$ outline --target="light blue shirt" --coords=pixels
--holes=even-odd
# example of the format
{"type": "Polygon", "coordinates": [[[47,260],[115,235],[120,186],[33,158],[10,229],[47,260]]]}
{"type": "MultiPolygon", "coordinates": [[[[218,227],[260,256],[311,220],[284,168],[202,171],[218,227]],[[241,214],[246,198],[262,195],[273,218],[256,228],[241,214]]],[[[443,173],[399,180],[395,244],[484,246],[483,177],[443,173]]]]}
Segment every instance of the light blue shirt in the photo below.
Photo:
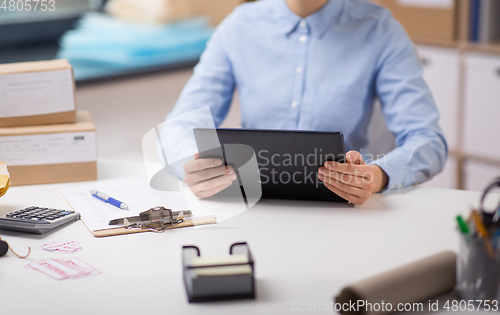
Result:
{"type": "Polygon", "coordinates": [[[221,124],[228,112],[235,89],[239,92],[243,128],[333,131],[344,133],[346,150],[356,150],[363,153],[368,144],[368,126],[376,97],[380,100],[389,131],[395,136],[397,147],[383,158],[370,162],[380,166],[389,176],[388,191],[428,180],[443,169],[447,156],[447,145],[438,123],[439,114],[430,91],[422,77],[422,69],[411,41],[404,30],[387,9],[359,0],[331,0],[317,12],[303,19],[293,13],[283,0],[263,0],[241,5],[221,23],[209,41],[201,59],[168,119],[209,105],[216,126],[221,124]]]}

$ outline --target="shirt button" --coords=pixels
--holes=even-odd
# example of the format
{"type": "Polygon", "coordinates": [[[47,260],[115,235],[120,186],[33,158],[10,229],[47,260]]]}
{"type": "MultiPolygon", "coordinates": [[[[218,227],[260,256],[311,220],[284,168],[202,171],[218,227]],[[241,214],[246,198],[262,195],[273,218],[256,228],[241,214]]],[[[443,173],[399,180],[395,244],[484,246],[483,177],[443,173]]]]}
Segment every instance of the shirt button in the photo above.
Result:
{"type": "Polygon", "coordinates": [[[403,186],[401,182],[398,187],[399,189],[402,188],[402,187],[403,186]]]}
{"type": "Polygon", "coordinates": [[[302,73],[302,68],[301,67],[297,67],[296,69],[296,73],[298,74],[302,73]]]}
{"type": "Polygon", "coordinates": [[[302,35],[299,37],[299,41],[302,43],[306,42],[307,40],[307,36],[306,35],[302,35]]]}
{"type": "Polygon", "coordinates": [[[305,28],[307,25],[305,21],[301,21],[299,24],[299,25],[301,28],[305,28]]]}
{"type": "Polygon", "coordinates": [[[394,185],[390,188],[393,189],[397,188],[396,187],[396,185],[394,185]]]}
{"type": "Polygon", "coordinates": [[[298,106],[298,102],[297,101],[293,101],[291,104],[292,109],[293,108],[296,108],[298,106]]]}

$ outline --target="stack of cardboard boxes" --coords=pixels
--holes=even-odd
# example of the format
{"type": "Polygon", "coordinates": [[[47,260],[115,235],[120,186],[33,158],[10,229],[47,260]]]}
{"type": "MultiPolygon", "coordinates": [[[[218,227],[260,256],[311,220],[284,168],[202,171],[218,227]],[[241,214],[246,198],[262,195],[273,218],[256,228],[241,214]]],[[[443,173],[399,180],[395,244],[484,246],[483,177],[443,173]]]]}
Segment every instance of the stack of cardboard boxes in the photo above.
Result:
{"type": "Polygon", "coordinates": [[[96,146],[96,132],[88,111],[76,111],[75,96],[75,87],[71,65],[65,60],[51,60],[0,65],[0,161],[5,162],[8,167],[12,185],[41,184],[63,182],[91,180],[97,179],[96,146]]]}

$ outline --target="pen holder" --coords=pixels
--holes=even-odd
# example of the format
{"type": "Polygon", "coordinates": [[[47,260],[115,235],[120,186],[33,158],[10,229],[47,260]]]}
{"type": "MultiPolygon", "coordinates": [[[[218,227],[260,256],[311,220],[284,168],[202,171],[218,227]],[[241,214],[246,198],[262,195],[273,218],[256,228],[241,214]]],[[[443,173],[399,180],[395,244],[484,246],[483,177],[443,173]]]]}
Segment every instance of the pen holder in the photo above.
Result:
{"type": "Polygon", "coordinates": [[[495,300],[500,301],[500,250],[494,248],[494,244],[488,244],[486,240],[473,237],[466,235],[461,235],[460,253],[457,260],[457,290],[462,300],[485,301],[490,301],[495,300]]]}
{"type": "Polygon", "coordinates": [[[230,256],[216,258],[200,256],[200,250],[195,246],[183,246],[182,252],[183,262],[183,275],[185,287],[189,302],[197,302],[232,299],[255,298],[254,271],[254,262],[247,243],[235,243],[230,246],[230,256]]]}

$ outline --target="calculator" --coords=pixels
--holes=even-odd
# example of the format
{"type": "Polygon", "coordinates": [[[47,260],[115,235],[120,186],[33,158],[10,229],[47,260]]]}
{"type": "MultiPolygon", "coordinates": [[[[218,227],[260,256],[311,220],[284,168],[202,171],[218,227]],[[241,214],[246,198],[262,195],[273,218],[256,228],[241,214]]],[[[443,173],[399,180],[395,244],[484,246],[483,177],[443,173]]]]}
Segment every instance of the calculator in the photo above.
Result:
{"type": "Polygon", "coordinates": [[[11,212],[0,217],[0,229],[18,231],[39,234],[43,234],[69,222],[77,220],[80,218],[80,214],[72,210],[62,210],[58,209],[33,206],[11,212]]]}

